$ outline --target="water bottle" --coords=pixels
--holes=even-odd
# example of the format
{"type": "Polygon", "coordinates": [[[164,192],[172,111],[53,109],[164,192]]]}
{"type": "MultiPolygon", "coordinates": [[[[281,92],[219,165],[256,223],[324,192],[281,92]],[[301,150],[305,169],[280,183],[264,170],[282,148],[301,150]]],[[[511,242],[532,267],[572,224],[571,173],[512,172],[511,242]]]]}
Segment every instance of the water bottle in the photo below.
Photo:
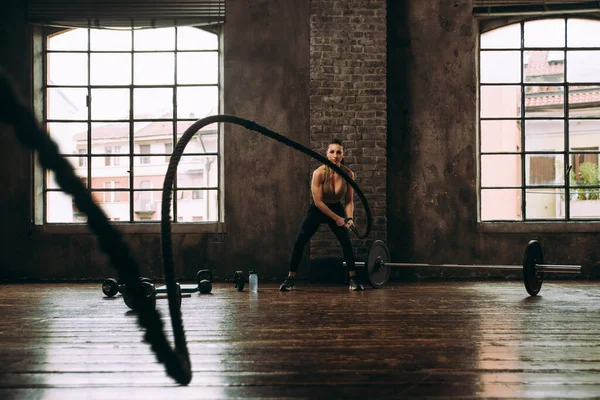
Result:
{"type": "Polygon", "coordinates": [[[250,292],[258,292],[258,276],[255,271],[251,270],[249,273],[249,288],[250,292]]]}

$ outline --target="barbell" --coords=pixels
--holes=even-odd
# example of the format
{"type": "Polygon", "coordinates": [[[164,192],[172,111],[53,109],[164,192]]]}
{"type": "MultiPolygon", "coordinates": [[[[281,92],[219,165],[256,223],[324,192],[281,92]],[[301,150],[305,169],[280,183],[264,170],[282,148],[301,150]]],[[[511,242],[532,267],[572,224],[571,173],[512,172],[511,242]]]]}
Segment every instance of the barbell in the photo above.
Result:
{"type": "MultiPolygon", "coordinates": [[[[371,247],[368,255],[367,262],[356,262],[356,266],[361,267],[366,267],[366,271],[370,284],[375,288],[381,288],[385,286],[389,279],[391,271],[391,267],[408,268],[452,268],[513,271],[522,271],[525,288],[529,295],[536,296],[540,291],[545,273],[581,274],[581,265],[566,265],[544,264],[544,257],[541,245],[537,240],[531,240],[527,245],[525,249],[522,266],[514,265],[479,265],[457,264],[434,264],[412,263],[398,263],[390,262],[390,258],[389,251],[385,243],[381,240],[376,240],[371,247]]],[[[344,261],[343,266],[347,265],[344,261]]]]}

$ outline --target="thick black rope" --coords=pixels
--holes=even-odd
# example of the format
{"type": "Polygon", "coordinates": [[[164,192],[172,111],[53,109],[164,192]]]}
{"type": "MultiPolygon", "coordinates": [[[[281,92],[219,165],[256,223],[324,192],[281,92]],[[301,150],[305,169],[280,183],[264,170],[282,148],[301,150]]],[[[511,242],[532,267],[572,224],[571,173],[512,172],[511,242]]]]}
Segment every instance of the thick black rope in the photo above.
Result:
{"type": "MultiPolygon", "coordinates": [[[[173,186],[179,162],[187,145],[194,135],[202,128],[213,123],[233,123],[271,138],[305,154],[328,166],[341,175],[346,182],[351,185],[359,197],[363,205],[367,220],[367,224],[364,233],[360,233],[352,225],[352,230],[358,238],[363,239],[367,237],[370,232],[372,224],[372,217],[368,202],[361,189],[351,177],[342,169],[322,155],[290,139],[249,120],[231,115],[215,115],[198,120],[188,127],[182,136],[178,141],[172,154],[163,185],[161,217],[161,227],[163,254],[163,262],[165,273],[165,280],[168,280],[167,271],[171,272],[173,268],[172,261],[171,226],[170,208],[173,186]]],[[[174,293],[175,279],[173,275],[172,282],[174,293]]]]}
{"type": "Polygon", "coordinates": [[[372,223],[371,212],[367,200],[359,186],[339,167],[325,157],[288,138],[246,119],[230,115],[215,115],[198,120],[188,127],[177,143],[172,153],[163,186],[161,216],[161,234],[163,257],[163,266],[173,330],[175,334],[176,346],[185,347],[185,338],[181,316],[180,309],[176,303],[176,279],[174,275],[171,228],[171,210],[172,192],[178,165],[187,145],[194,135],[202,128],[213,123],[233,123],[264,135],[293,148],[331,167],[342,176],[345,181],[353,187],[363,203],[367,219],[367,226],[364,234],[359,234],[356,229],[352,229],[358,237],[362,239],[367,237],[370,231],[372,223]],[[184,340],[180,344],[179,340],[184,340]]]}
{"type": "MultiPolygon", "coordinates": [[[[6,75],[0,69],[0,122],[8,123],[15,127],[15,133],[20,143],[26,147],[38,151],[40,160],[44,168],[55,171],[57,182],[64,191],[72,195],[78,208],[88,216],[88,226],[98,237],[100,248],[106,253],[118,272],[119,278],[128,288],[134,297],[133,308],[138,317],[139,324],[146,330],[145,339],[149,342],[159,361],[164,364],[168,374],[180,384],[186,385],[192,380],[191,365],[179,309],[174,313],[174,296],[168,296],[173,326],[179,321],[178,329],[174,330],[175,348],[172,349],[164,333],[161,315],[145,298],[144,290],[139,281],[139,267],[122,238],[121,233],[110,224],[102,209],[95,204],[91,196],[75,173],[70,163],[60,155],[57,145],[38,125],[31,111],[19,97],[15,88],[6,75]]],[[[173,284],[167,287],[172,293],[175,285],[173,284]]]]}
{"type": "Polygon", "coordinates": [[[146,329],[145,338],[150,344],[159,361],[165,365],[168,374],[180,384],[187,385],[192,379],[191,365],[180,308],[178,304],[172,254],[170,206],[173,183],[179,161],[188,142],[198,130],[207,125],[217,122],[227,122],[237,124],[262,134],[302,152],[329,166],[341,175],[346,182],[351,185],[359,196],[364,206],[367,218],[367,225],[365,233],[361,235],[355,231],[360,238],[366,238],[370,231],[372,219],[367,200],[358,185],[339,167],[321,155],[289,139],[251,121],[228,115],[217,115],[198,120],[188,128],[178,142],[171,158],[164,183],[161,221],[164,268],[172,326],[175,342],[175,349],[171,348],[164,333],[161,315],[145,298],[145,292],[139,280],[139,266],[123,240],[120,232],[111,225],[101,208],[95,204],[90,194],[76,175],[71,164],[59,153],[57,144],[39,126],[30,110],[19,97],[16,90],[5,74],[0,69],[0,121],[14,125],[16,136],[22,145],[38,152],[42,166],[55,172],[57,183],[66,193],[71,194],[78,208],[88,216],[87,224],[98,237],[100,248],[106,253],[118,272],[119,278],[128,288],[134,297],[133,308],[138,316],[138,321],[142,327],[146,329]]]}

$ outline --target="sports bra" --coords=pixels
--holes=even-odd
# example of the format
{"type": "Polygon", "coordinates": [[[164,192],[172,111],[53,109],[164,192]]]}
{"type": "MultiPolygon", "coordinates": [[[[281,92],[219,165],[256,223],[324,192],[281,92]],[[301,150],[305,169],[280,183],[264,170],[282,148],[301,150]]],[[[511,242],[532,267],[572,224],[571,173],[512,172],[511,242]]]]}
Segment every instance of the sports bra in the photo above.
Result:
{"type": "MultiPolygon", "coordinates": [[[[328,165],[324,165],[324,175],[322,194],[322,200],[327,203],[340,202],[345,196],[347,189],[347,182],[344,180],[342,180],[342,186],[339,192],[335,193],[333,188],[331,187],[330,176],[331,172],[335,172],[328,165]]],[[[349,173],[349,169],[342,165],[341,168],[345,171],[343,172],[349,173]]]]}

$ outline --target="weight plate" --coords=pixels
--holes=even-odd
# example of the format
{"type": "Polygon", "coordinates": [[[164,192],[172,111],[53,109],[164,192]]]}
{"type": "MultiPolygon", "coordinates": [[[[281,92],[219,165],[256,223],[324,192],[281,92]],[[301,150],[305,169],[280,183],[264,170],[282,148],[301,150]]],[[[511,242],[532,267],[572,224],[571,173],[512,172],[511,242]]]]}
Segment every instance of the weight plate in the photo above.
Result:
{"type": "Polygon", "coordinates": [[[118,283],[116,279],[112,278],[107,278],[109,279],[104,280],[102,284],[102,290],[104,294],[108,297],[112,297],[116,295],[119,291],[118,283]]]}
{"type": "Polygon", "coordinates": [[[369,252],[367,267],[367,273],[369,281],[374,288],[380,288],[386,285],[389,279],[390,273],[390,266],[381,266],[379,262],[388,263],[390,259],[388,248],[382,240],[376,240],[373,244],[369,252]]]}
{"type": "Polygon", "coordinates": [[[211,293],[212,289],[212,282],[208,280],[201,280],[198,287],[201,294],[207,294],[211,293]]]}
{"type": "Polygon", "coordinates": [[[234,281],[237,291],[243,291],[243,289],[245,285],[245,278],[242,271],[236,271],[234,275],[234,281]]]}
{"type": "MultiPolygon", "coordinates": [[[[156,307],[156,290],[154,285],[146,281],[142,281],[141,283],[145,296],[143,301],[148,301],[151,307],[154,308],[156,307]]],[[[134,309],[136,305],[135,302],[136,300],[130,290],[125,289],[123,292],[123,296],[125,304],[130,308],[134,309]]]]}
{"type": "Polygon", "coordinates": [[[540,290],[543,282],[543,272],[538,272],[535,264],[543,264],[544,262],[542,249],[540,243],[535,240],[531,240],[528,244],[525,250],[523,262],[523,277],[526,290],[532,296],[536,296],[540,290]]]}

